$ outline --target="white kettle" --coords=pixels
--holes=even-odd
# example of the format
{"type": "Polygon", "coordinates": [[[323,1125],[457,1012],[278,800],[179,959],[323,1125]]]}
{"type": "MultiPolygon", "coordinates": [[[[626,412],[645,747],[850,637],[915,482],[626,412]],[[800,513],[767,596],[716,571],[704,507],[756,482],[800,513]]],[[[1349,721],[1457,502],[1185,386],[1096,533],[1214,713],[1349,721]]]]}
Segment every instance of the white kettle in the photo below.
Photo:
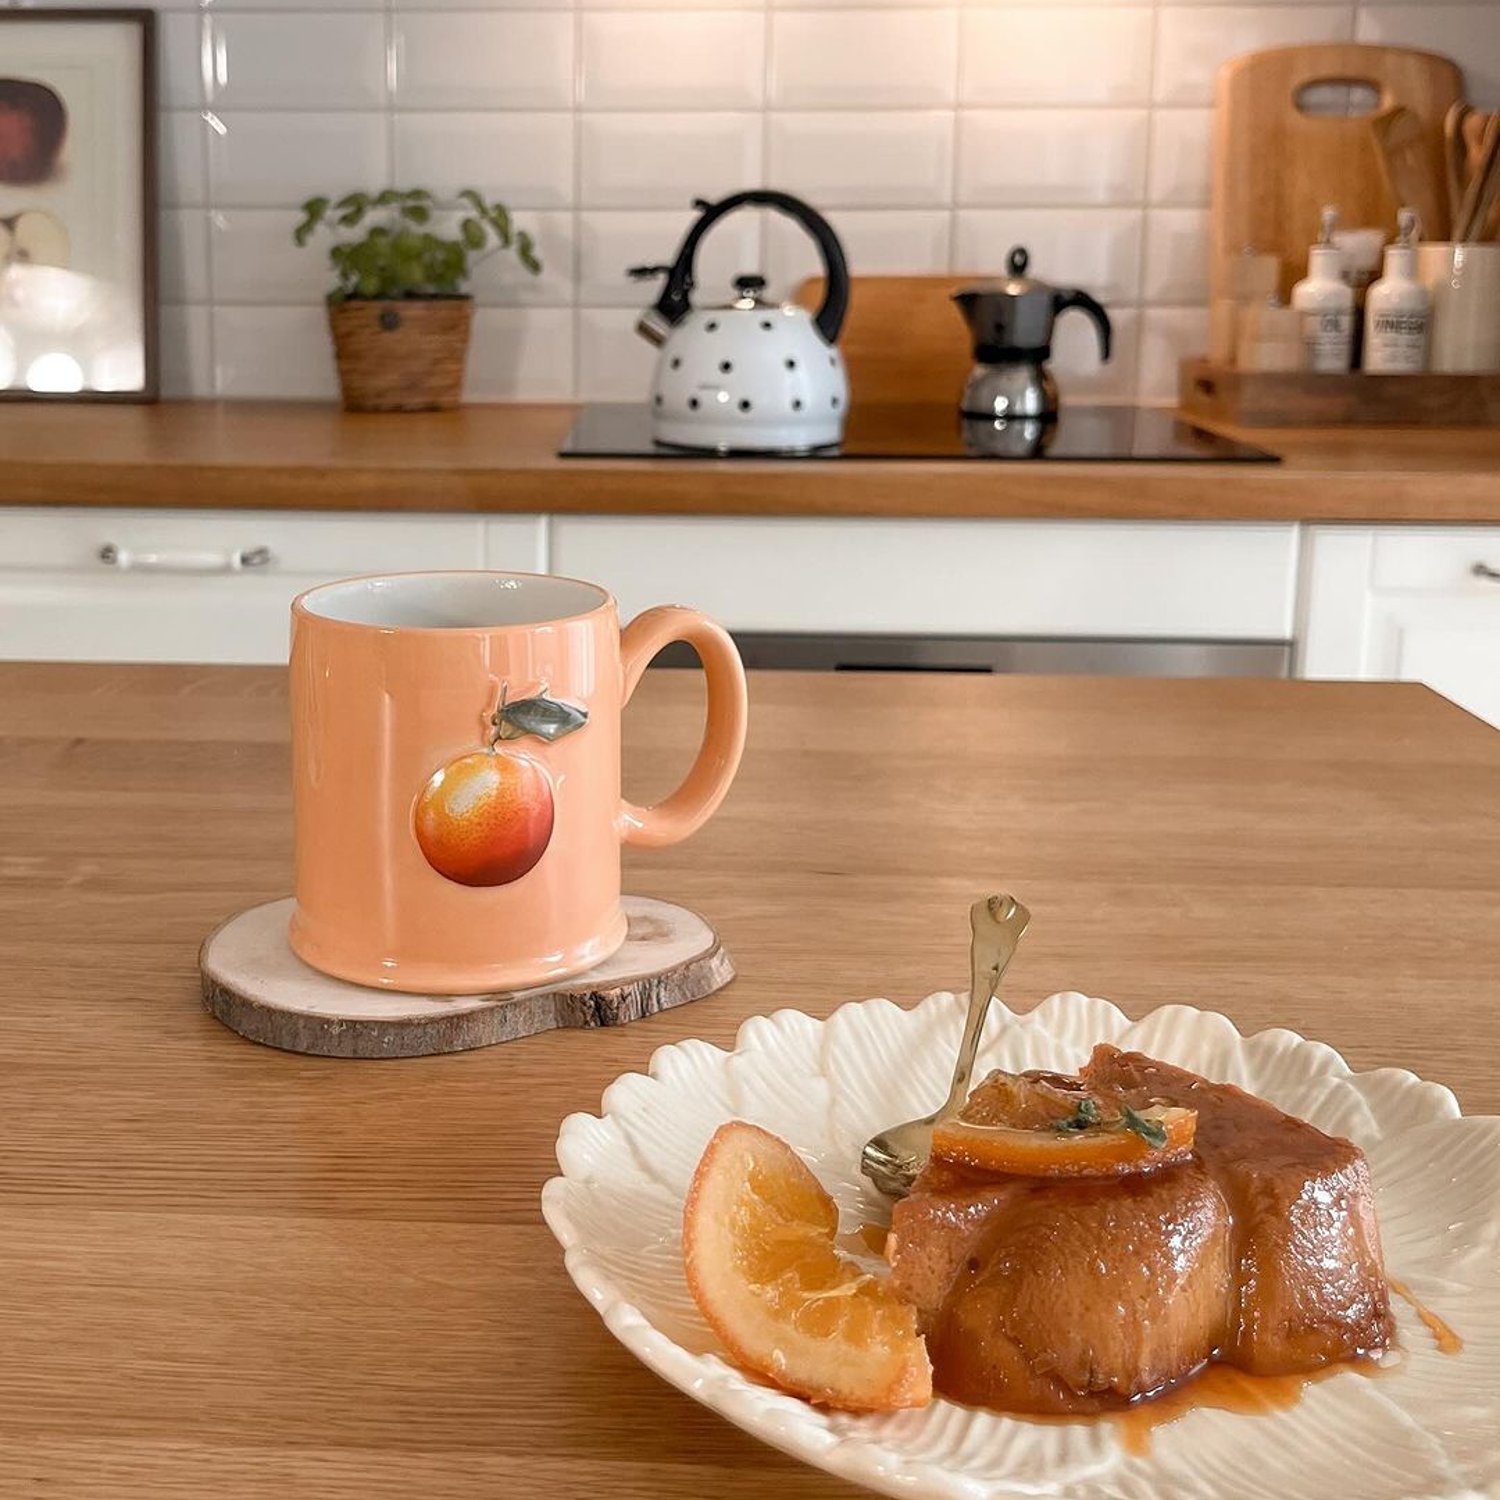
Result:
{"type": "Polygon", "coordinates": [[[830,224],[807,204],[785,193],[752,189],[713,203],[694,201],[702,213],[685,238],[672,265],[634,267],[629,274],[638,279],[667,276],[660,298],[639,319],[637,330],[660,349],[650,395],[653,440],[671,446],[710,451],[801,452],[839,442],[849,406],[847,376],[836,342],[848,306],[849,278],[843,250],[830,224]],[[690,302],[695,256],[704,233],[724,215],[744,206],[773,207],[799,222],[817,243],[825,267],[825,296],[816,314],[793,304],[772,304],[761,297],[766,280],[755,274],[735,278],[736,299],[724,306],[694,307],[690,302]]]}

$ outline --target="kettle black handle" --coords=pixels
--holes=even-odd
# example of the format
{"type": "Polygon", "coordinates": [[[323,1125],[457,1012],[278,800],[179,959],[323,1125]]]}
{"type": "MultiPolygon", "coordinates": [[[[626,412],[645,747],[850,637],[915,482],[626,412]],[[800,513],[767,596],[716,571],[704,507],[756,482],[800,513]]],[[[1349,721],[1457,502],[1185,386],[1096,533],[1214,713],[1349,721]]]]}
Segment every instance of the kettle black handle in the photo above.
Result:
{"type": "Polygon", "coordinates": [[[1086,312],[1095,323],[1098,334],[1102,362],[1108,362],[1111,354],[1112,328],[1107,312],[1097,300],[1084,291],[1077,289],[1059,290],[1054,299],[1054,315],[1058,315],[1069,309],[1076,308],[1086,312]]]}
{"type": "Polygon", "coordinates": [[[829,222],[809,205],[787,193],[768,189],[740,191],[715,203],[695,201],[702,212],[681,245],[654,310],[668,327],[680,322],[689,310],[695,259],[699,243],[706,232],[726,214],[749,204],[777,209],[799,223],[816,242],[825,268],[825,294],[813,320],[827,343],[835,343],[847,311],[850,290],[847,263],[839,239],[829,222]]]}

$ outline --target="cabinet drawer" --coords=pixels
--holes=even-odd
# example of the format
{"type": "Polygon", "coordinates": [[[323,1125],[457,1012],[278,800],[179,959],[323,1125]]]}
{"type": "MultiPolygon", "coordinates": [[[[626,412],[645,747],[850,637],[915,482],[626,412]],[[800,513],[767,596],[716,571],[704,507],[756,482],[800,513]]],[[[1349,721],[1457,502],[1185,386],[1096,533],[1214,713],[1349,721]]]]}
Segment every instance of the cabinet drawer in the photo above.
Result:
{"type": "Polygon", "coordinates": [[[493,521],[453,516],[317,515],[246,511],[185,513],[39,509],[0,511],[0,657],[58,660],[278,662],[286,660],[290,602],[298,593],[323,581],[361,573],[489,566],[535,571],[542,559],[543,525],[538,517],[508,517],[493,521]]]}
{"type": "Polygon", "coordinates": [[[1424,590],[1489,589],[1500,593],[1500,580],[1476,575],[1475,564],[1482,564],[1500,575],[1500,527],[1433,528],[1391,529],[1375,533],[1371,569],[1371,585],[1376,589],[1420,589],[1424,590]]]}
{"type": "Polygon", "coordinates": [[[552,570],[601,582],[616,592],[626,617],[651,604],[676,601],[700,606],[732,629],[846,633],[1288,639],[1291,633],[1296,551],[1295,527],[1285,525],[925,520],[719,519],[557,517],[552,520],[552,570]]]}
{"type": "MultiPolygon", "coordinates": [[[[185,570],[212,572],[217,558],[227,572],[230,555],[264,548],[270,556],[257,570],[266,577],[277,573],[333,578],[383,570],[479,566],[483,559],[484,523],[477,518],[441,516],[315,515],[268,511],[144,512],[92,508],[60,510],[0,510],[0,572],[19,567],[103,572],[99,554],[108,545],[129,556],[160,556],[165,571],[185,570]]],[[[147,564],[141,572],[159,571],[147,564]]],[[[525,518],[532,531],[536,519],[525,518]]]]}

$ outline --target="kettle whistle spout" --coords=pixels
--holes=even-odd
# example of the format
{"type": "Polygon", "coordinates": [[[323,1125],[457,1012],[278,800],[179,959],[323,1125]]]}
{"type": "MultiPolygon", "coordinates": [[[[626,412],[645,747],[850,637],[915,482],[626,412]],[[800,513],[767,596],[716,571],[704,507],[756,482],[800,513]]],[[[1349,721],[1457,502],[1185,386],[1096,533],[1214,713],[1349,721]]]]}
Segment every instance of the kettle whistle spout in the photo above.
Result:
{"type": "Polygon", "coordinates": [[[642,312],[636,323],[635,331],[648,342],[658,347],[664,344],[671,330],[671,325],[654,306],[642,312]]]}

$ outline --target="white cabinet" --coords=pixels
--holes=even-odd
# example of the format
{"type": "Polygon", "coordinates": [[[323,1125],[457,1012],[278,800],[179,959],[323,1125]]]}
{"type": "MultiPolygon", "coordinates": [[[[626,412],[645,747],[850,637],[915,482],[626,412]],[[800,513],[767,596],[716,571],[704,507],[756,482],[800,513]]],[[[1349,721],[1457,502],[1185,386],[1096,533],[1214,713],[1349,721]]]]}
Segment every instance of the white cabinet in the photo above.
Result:
{"type": "Polygon", "coordinates": [[[1419,680],[1500,728],[1500,527],[1407,528],[1311,528],[1305,550],[1300,675],[1317,678],[1419,680]]]}
{"type": "Polygon", "coordinates": [[[285,660],[288,604],[297,593],[321,581],[360,573],[483,566],[556,572],[596,580],[615,590],[626,618],[654,602],[695,604],[735,630],[791,633],[1279,640],[1291,637],[1297,554],[1296,527],[1258,524],[608,516],[502,516],[136,511],[82,508],[0,509],[0,658],[248,662],[285,660]]]}
{"type": "Polygon", "coordinates": [[[0,659],[224,662],[280,662],[286,659],[290,602],[295,595],[319,582],[369,572],[490,566],[534,570],[545,567],[544,526],[538,517],[473,518],[429,515],[134,511],[82,508],[0,509],[0,659]]]}
{"type": "Polygon", "coordinates": [[[1063,521],[613,517],[568,515],[551,520],[551,566],[556,572],[593,579],[615,591],[626,617],[653,603],[695,604],[734,630],[813,633],[1287,640],[1291,635],[1296,573],[1297,529],[1291,525],[1063,521]]]}

